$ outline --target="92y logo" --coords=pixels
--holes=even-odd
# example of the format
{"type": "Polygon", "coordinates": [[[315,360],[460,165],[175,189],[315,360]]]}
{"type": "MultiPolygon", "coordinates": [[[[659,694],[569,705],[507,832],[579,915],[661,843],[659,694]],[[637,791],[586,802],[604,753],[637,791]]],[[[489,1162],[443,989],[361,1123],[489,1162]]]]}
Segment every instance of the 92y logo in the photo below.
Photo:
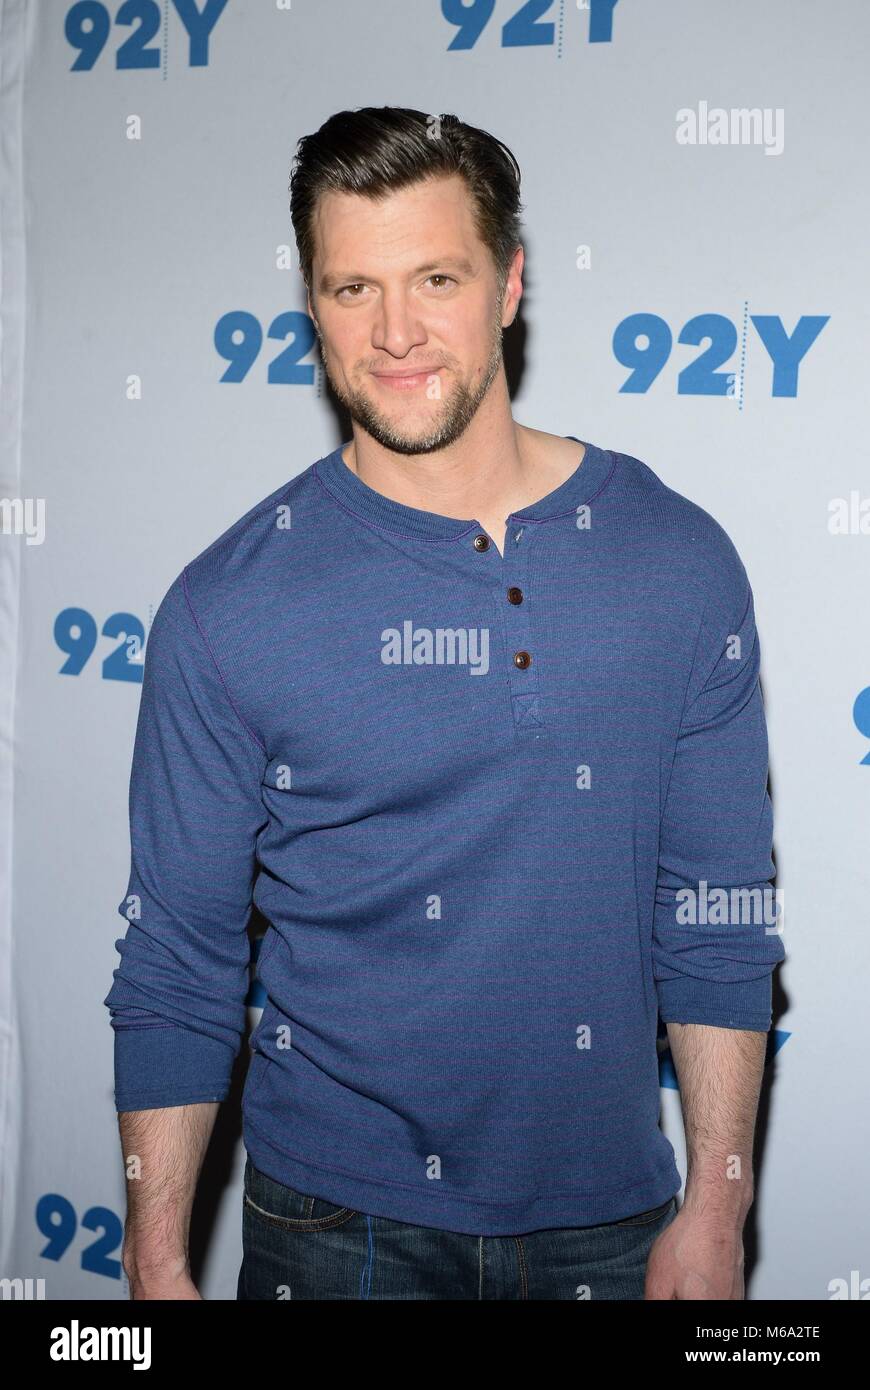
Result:
{"type": "MultiPolygon", "coordinates": [[[[734,355],[738,345],[738,330],[730,319],[720,314],[706,313],[692,317],[680,330],[677,343],[694,346],[709,345],[680,371],[677,378],[677,394],[721,396],[742,395],[743,361],[738,371],[717,371],[734,355]],[[735,391],[735,379],[739,375],[740,391],[735,391]]],[[[612,346],[617,362],[632,370],[619,389],[621,393],[646,393],[669,359],[673,345],[673,336],[667,321],[654,313],[637,313],[624,318],[614,330],[612,346]]],[[[797,397],[799,367],[830,317],[826,315],[803,315],[789,334],[781,318],[774,315],[746,315],[771,359],[772,369],[770,394],[775,397],[797,397]]]]}
{"type": "MultiPolygon", "coordinates": [[[[160,68],[162,53],[160,46],[151,44],[162,28],[162,9],[157,0],[123,0],[115,14],[114,25],[133,30],[115,51],[115,67],[120,70],[160,68]]],[[[105,47],[112,29],[112,20],[107,6],[98,0],[77,0],[66,13],[64,33],[68,43],[79,53],[71,68],[74,72],[91,70],[105,47]]],[[[170,0],[186,32],[188,41],[188,66],[207,66],[209,59],[209,40],[228,0],[206,0],[200,10],[195,0],[170,0]]]]}
{"type": "MultiPolygon", "coordinates": [[[[513,11],[501,27],[501,47],[509,48],[551,46],[556,43],[556,24],[545,17],[554,11],[554,0],[515,0],[513,11]]],[[[473,48],[492,18],[496,7],[494,0],[449,0],[441,0],[441,12],[445,20],[458,30],[446,51],[461,51],[473,48]]],[[[613,13],[619,0],[574,0],[574,9],[588,13],[588,41],[592,43],[613,41],[613,13]]],[[[560,23],[565,16],[564,6],[560,6],[560,23]]]]}

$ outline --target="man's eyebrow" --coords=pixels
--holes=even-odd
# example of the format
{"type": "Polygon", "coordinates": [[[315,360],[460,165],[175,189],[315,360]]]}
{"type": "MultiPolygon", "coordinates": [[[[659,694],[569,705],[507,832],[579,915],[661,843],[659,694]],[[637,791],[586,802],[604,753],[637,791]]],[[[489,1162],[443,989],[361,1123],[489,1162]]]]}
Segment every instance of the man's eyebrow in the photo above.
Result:
{"type": "MultiPolygon", "coordinates": [[[[475,274],[475,266],[465,257],[446,257],[445,258],[418,266],[409,273],[409,278],[438,271],[452,269],[470,277],[475,274]]],[[[325,273],[318,279],[319,288],[322,293],[328,293],[340,286],[364,282],[370,278],[363,274],[353,274],[325,273]]]]}

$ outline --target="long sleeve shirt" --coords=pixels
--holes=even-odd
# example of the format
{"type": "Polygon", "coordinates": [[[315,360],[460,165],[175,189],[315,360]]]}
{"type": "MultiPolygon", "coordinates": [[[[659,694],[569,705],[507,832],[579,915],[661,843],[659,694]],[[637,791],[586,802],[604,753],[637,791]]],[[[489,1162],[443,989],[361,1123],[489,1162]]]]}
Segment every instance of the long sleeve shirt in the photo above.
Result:
{"type": "Polygon", "coordinates": [[[681,1188],[673,1149],[659,1127],[658,1019],[764,1032],[771,1026],[771,970],[785,955],[772,904],[772,810],[767,791],[768,749],[752,591],[734,544],[710,513],[667,486],[642,460],[586,443],[581,463],[564,484],[508,519],[503,555],[482,524],[408,506],[369,488],[334,450],[254,507],[180,571],[161,601],[148,638],[130,784],[131,874],[119,911],[128,924],[106,1003],[114,1030],[116,1107],[123,1111],[223,1100],[246,1033],[252,904],[269,924],[257,964],[266,1002],[254,1031],[242,1102],[244,1144],[256,1166],[278,1181],[356,1210],[439,1229],[494,1235],[618,1220],[661,1203],[681,1188]]]}

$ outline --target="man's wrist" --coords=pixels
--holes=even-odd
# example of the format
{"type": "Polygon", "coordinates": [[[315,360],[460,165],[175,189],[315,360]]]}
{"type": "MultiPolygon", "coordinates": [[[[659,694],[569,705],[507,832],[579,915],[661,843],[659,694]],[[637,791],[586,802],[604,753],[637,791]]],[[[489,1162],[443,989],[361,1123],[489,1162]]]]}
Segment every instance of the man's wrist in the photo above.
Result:
{"type": "Polygon", "coordinates": [[[735,1177],[723,1176],[721,1172],[717,1173],[703,1171],[687,1177],[684,1200],[681,1209],[690,1214],[743,1224],[754,1201],[754,1182],[752,1176],[735,1177]]]}
{"type": "Polygon", "coordinates": [[[125,1242],[121,1263],[130,1284],[145,1282],[154,1279],[169,1280],[182,1277],[189,1273],[188,1258],[187,1252],[174,1247],[144,1247],[131,1242],[125,1242]]]}

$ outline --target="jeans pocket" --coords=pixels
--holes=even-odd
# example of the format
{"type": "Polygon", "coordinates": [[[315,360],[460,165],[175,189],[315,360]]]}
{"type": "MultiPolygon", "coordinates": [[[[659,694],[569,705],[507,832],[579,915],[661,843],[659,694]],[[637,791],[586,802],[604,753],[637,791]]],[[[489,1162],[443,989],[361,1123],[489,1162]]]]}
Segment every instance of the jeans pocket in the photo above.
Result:
{"type": "Polygon", "coordinates": [[[245,1212],[275,1227],[286,1230],[309,1231],[327,1230],[345,1223],[358,1214],[356,1211],[313,1194],[306,1193],[283,1184],[263,1173],[247,1158],[244,1177],[244,1208],[245,1212]]]}
{"type": "Polygon", "coordinates": [[[673,1196],[658,1206],[630,1217],[607,1224],[619,1227],[630,1227],[647,1225],[663,1218],[676,1203],[676,1196],[673,1196]]]}

